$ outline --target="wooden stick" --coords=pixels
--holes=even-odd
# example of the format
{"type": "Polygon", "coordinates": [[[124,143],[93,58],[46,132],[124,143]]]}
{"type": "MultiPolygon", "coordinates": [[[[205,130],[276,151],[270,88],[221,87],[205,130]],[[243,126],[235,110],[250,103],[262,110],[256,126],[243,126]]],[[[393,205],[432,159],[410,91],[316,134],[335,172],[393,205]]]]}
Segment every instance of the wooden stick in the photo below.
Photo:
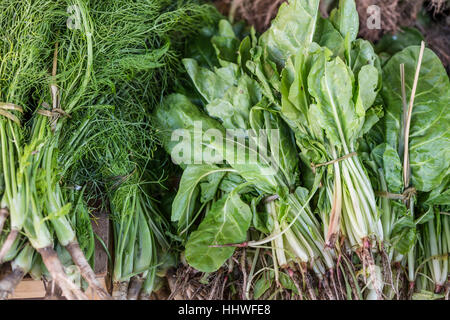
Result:
{"type": "Polygon", "coordinates": [[[413,107],[414,103],[415,94],[417,87],[418,80],[420,72],[420,69],[422,61],[425,45],[424,41],[422,41],[417,65],[414,80],[410,98],[408,110],[406,118],[404,139],[405,137],[404,154],[403,169],[404,169],[403,173],[404,185],[405,189],[408,185],[409,187],[410,176],[409,153],[409,133],[413,107]]]}

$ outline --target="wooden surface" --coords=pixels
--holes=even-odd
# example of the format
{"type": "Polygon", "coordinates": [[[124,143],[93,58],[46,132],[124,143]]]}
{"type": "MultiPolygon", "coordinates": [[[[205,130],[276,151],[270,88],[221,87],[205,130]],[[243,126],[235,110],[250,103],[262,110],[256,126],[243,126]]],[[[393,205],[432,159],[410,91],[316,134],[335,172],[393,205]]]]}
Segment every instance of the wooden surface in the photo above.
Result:
{"type": "MultiPolygon", "coordinates": [[[[11,298],[12,299],[44,299],[46,291],[43,281],[33,279],[26,276],[16,288],[11,298]]],[[[94,270],[98,279],[99,279],[101,284],[110,292],[111,286],[111,281],[108,270],[109,266],[108,259],[108,255],[100,242],[96,237],[95,242],[95,263],[94,270]]],[[[94,233],[103,240],[103,241],[111,253],[112,243],[112,231],[110,227],[110,222],[108,218],[108,214],[105,212],[102,212],[95,214],[95,218],[91,221],[94,233]]],[[[94,294],[92,289],[88,288],[86,292],[89,299],[97,300],[99,298],[94,294]]]]}

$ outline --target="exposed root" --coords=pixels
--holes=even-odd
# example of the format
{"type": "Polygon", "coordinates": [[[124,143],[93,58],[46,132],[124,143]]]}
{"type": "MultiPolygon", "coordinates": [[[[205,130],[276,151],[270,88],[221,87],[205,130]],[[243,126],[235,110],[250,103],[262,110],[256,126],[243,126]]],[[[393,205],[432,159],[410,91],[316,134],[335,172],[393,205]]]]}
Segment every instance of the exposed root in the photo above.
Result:
{"type": "MultiPolygon", "coordinates": [[[[339,287],[340,288],[336,290],[340,293],[340,299],[342,300],[346,300],[347,298],[347,294],[342,283],[342,277],[341,266],[338,264],[336,268],[336,273],[339,287]]],[[[334,276],[333,277],[334,279],[334,276]]]]}
{"type": "Polygon", "coordinates": [[[48,280],[44,278],[43,280],[46,293],[45,292],[44,300],[61,300],[65,299],[62,296],[62,292],[58,285],[52,280],[48,281],[48,280]]]}
{"type": "Polygon", "coordinates": [[[0,234],[2,233],[3,227],[6,220],[9,215],[9,210],[6,208],[0,208],[0,234]]]}
{"type": "Polygon", "coordinates": [[[339,300],[343,300],[342,294],[339,287],[337,285],[334,274],[335,273],[334,269],[330,269],[328,272],[328,276],[330,280],[330,286],[334,293],[335,299],[339,300]]]}
{"type": "Polygon", "coordinates": [[[41,254],[44,263],[50,273],[52,278],[61,289],[65,297],[70,300],[88,300],[87,296],[82,292],[80,288],[75,285],[67,276],[64,271],[63,266],[60,261],[55,250],[49,247],[35,249],[41,254]]]}
{"type": "Polygon", "coordinates": [[[300,265],[300,269],[302,276],[303,282],[306,287],[308,293],[311,300],[317,300],[317,297],[312,284],[312,280],[311,277],[307,271],[306,264],[305,265],[304,263],[300,265]]]}
{"type": "MultiPolygon", "coordinates": [[[[447,279],[447,283],[445,287],[446,287],[445,292],[445,300],[449,300],[450,290],[450,281],[448,280],[447,279]]],[[[449,276],[450,278],[450,275],[449,276]]]]}
{"type": "MultiPolygon", "coordinates": [[[[215,277],[213,281],[212,287],[209,294],[208,299],[208,300],[212,300],[216,298],[214,297],[220,297],[220,293],[218,293],[218,291],[222,277],[220,277],[220,275],[222,272],[222,270],[219,270],[219,276],[215,277]]],[[[245,292],[243,289],[242,294],[243,300],[245,297],[245,292]]]]}
{"type": "Polygon", "coordinates": [[[114,300],[127,300],[127,295],[128,291],[129,281],[123,281],[119,282],[115,282],[113,283],[113,287],[112,296],[114,300]]]}
{"type": "Polygon", "coordinates": [[[137,300],[143,284],[144,280],[145,279],[141,276],[143,275],[136,275],[131,278],[130,285],[128,290],[128,294],[127,299],[130,300],[137,300]]]}
{"type": "Polygon", "coordinates": [[[413,282],[409,282],[407,297],[408,300],[411,300],[415,289],[415,283],[413,282]]]}
{"type": "Polygon", "coordinates": [[[289,268],[288,270],[288,274],[293,282],[298,291],[299,294],[298,295],[300,300],[303,300],[303,296],[301,288],[299,284],[299,283],[298,279],[296,275],[293,271],[293,270],[289,268]]]}
{"type": "Polygon", "coordinates": [[[102,286],[96,277],[94,272],[85,257],[77,241],[78,240],[74,240],[65,247],[71,255],[73,262],[77,265],[80,270],[82,277],[87,281],[89,285],[102,300],[111,300],[112,298],[102,286]]]}
{"type": "Polygon", "coordinates": [[[383,300],[382,293],[380,289],[382,287],[378,278],[374,260],[372,254],[370,250],[370,242],[368,238],[364,238],[363,241],[363,246],[358,250],[358,254],[363,265],[364,272],[367,268],[369,275],[369,280],[371,284],[376,293],[378,300],[383,300]]]}
{"type": "Polygon", "coordinates": [[[25,274],[24,270],[20,268],[15,268],[17,269],[12,270],[12,272],[8,274],[0,280],[0,300],[4,300],[6,299],[11,295],[12,295],[15,289],[20,282],[23,278],[25,274]]]}
{"type": "Polygon", "coordinates": [[[360,299],[357,288],[358,284],[358,283],[355,282],[355,278],[353,277],[354,273],[354,271],[353,267],[349,258],[344,255],[342,255],[343,259],[345,259],[345,263],[343,264],[342,265],[342,269],[347,276],[347,280],[351,288],[353,294],[353,298],[356,300],[360,299]]]}
{"type": "Polygon", "coordinates": [[[443,287],[442,285],[436,284],[435,287],[435,292],[436,294],[440,294],[442,291],[443,287]]]}
{"type": "MultiPolygon", "coordinates": [[[[224,293],[228,279],[228,275],[224,269],[220,269],[217,271],[207,275],[192,268],[187,266],[179,266],[176,272],[172,271],[168,272],[167,277],[171,293],[168,298],[169,300],[173,299],[178,300],[217,300],[224,299],[224,293]]],[[[237,291],[242,297],[243,288],[238,288],[237,291]]],[[[242,279],[239,279],[241,283],[242,285],[242,279]]]]}
{"type": "Polygon", "coordinates": [[[429,7],[434,13],[435,14],[439,13],[445,10],[447,5],[448,1],[444,0],[430,0],[429,7]]]}
{"type": "Polygon", "coordinates": [[[9,234],[7,238],[6,238],[0,251],[0,264],[4,262],[4,258],[11,248],[15,241],[19,233],[19,230],[16,229],[12,229],[9,234]]]}
{"type": "Polygon", "coordinates": [[[152,300],[151,297],[152,299],[152,294],[144,293],[140,293],[139,298],[139,300],[152,300]]]}
{"type": "MultiPolygon", "coordinates": [[[[241,268],[241,271],[243,276],[243,280],[242,287],[245,288],[247,287],[247,281],[246,262],[246,252],[245,247],[242,251],[240,264],[241,268]]],[[[242,299],[245,300],[246,300],[245,294],[245,290],[242,290],[242,299]]]]}
{"type": "Polygon", "coordinates": [[[384,282],[392,287],[395,293],[398,295],[398,292],[397,292],[393,282],[393,278],[392,271],[390,263],[389,258],[385,252],[383,243],[380,243],[380,250],[381,258],[383,269],[384,282]]]}
{"type": "Polygon", "coordinates": [[[405,292],[406,290],[404,285],[405,279],[404,274],[402,270],[401,265],[399,262],[395,262],[397,263],[394,263],[394,269],[395,273],[394,274],[395,276],[394,291],[397,295],[397,300],[401,300],[405,297],[407,293],[405,292]]]}
{"type": "Polygon", "coordinates": [[[336,300],[336,298],[332,291],[327,278],[326,275],[324,275],[322,280],[322,284],[324,289],[324,291],[329,300],[336,300]]]}

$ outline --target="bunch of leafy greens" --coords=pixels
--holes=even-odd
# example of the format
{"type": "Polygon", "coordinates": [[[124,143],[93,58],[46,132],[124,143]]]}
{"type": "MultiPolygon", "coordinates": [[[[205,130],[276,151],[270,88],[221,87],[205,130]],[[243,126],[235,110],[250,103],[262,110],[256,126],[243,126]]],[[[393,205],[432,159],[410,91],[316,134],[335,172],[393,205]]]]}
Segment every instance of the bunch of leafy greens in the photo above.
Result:
{"type": "MultiPolygon", "coordinates": [[[[179,189],[172,206],[172,221],[177,222],[179,235],[186,244],[185,256],[188,263],[200,271],[209,272],[218,270],[233,254],[236,243],[240,246],[259,246],[265,243],[271,243],[276,280],[281,278],[277,267],[299,269],[304,275],[311,270],[323,283],[328,284],[326,272],[334,269],[334,252],[326,250],[319,221],[307,205],[314,193],[298,186],[298,158],[293,135],[277,111],[269,109],[270,103],[263,96],[261,88],[246,67],[256,42],[254,33],[239,41],[232,26],[222,19],[217,31],[210,40],[217,56],[216,65],[211,66],[200,58],[182,60],[199,96],[190,99],[183,94],[170,95],[156,111],[155,117],[165,149],[184,167],[179,189]],[[250,226],[269,236],[261,240],[247,241],[247,232],[250,226]],[[197,229],[188,235],[199,216],[204,216],[197,229]]],[[[316,297],[311,284],[307,281],[311,297],[316,297]]],[[[289,287],[299,293],[292,283],[289,287]]],[[[329,296],[333,297],[331,290],[327,287],[329,296]]]]}
{"type": "MultiPolygon", "coordinates": [[[[92,256],[93,235],[91,226],[86,219],[87,209],[83,200],[74,202],[73,189],[88,182],[88,177],[97,178],[91,172],[100,171],[106,175],[105,163],[116,169],[119,162],[126,162],[120,171],[130,167],[135,159],[130,155],[129,138],[120,131],[111,144],[113,150],[120,150],[117,160],[114,152],[91,153],[91,147],[95,148],[96,138],[111,139],[106,134],[118,124],[132,127],[135,133],[149,133],[144,150],[152,150],[152,134],[145,122],[145,114],[173,83],[179,68],[179,53],[184,47],[184,41],[204,25],[216,20],[217,12],[211,6],[198,4],[194,1],[93,1],[81,1],[24,2],[7,1],[2,4],[6,13],[2,22],[2,58],[2,78],[8,82],[1,88],[10,88],[2,94],[3,154],[2,168],[5,176],[5,191],[3,195],[3,213],[10,211],[10,234],[3,243],[1,256],[11,260],[16,255],[22,266],[21,276],[32,269],[35,276],[43,273],[32,266],[33,254],[28,245],[21,249],[23,241],[18,235],[21,230],[39,253],[52,278],[61,288],[68,299],[87,298],[70,278],[68,264],[72,260],[79,268],[82,275],[101,298],[110,298],[97,280],[87,259],[92,256]],[[114,113],[105,128],[94,128],[105,124],[95,119],[96,111],[112,104],[114,113]],[[19,120],[23,106],[28,107],[31,117],[24,139],[19,120]],[[76,236],[82,236],[81,249],[76,236]],[[91,154],[98,157],[86,161],[91,154]],[[119,155],[129,151],[125,158],[119,155]],[[85,167],[87,161],[91,167],[85,167]]],[[[142,209],[129,212],[132,219],[120,219],[116,231],[121,232],[128,228],[131,220],[142,235],[136,243],[134,272],[145,275],[150,274],[143,286],[147,297],[154,287],[156,262],[152,236],[163,240],[164,227],[158,221],[159,214],[148,195],[149,189],[136,189],[116,207],[127,206],[127,203],[139,201],[142,209]],[[141,242],[152,249],[140,247],[141,242]]],[[[141,152],[142,145],[133,145],[131,152],[141,152]]],[[[146,170],[146,158],[139,170],[146,170]]],[[[128,268],[122,276],[131,277],[128,268]]],[[[151,173],[143,179],[155,179],[151,173]]],[[[98,179],[91,179],[98,186],[98,179]]],[[[127,263],[120,260],[116,264],[127,263]]]]}
{"type": "MultiPolygon", "coordinates": [[[[445,70],[438,58],[430,49],[424,49],[422,59],[419,46],[409,46],[394,54],[383,66],[383,84],[382,97],[385,105],[386,115],[368,136],[367,141],[372,149],[370,156],[372,160],[368,162],[368,167],[373,169],[373,175],[377,177],[373,183],[386,195],[379,200],[382,211],[382,220],[386,243],[389,247],[390,260],[408,266],[408,278],[411,294],[420,268],[428,269],[433,286],[430,290],[438,293],[446,280],[448,272],[448,254],[449,250],[448,219],[444,213],[448,204],[449,154],[448,106],[449,100],[449,80],[445,70]],[[408,118],[410,100],[413,99],[412,113],[408,118]],[[404,130],[409,120],[409,133],[404,130]]],[[[429,285],[421,285],[421,291],[429,289],[429,285]]]]}

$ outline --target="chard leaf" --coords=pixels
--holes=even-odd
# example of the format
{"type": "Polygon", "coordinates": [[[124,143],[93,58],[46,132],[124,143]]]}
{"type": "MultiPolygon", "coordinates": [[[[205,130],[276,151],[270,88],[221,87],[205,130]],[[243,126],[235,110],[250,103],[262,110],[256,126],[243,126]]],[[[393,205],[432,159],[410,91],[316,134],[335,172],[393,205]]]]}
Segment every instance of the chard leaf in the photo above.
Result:
{"type": "Polygon", "coordinates": [[[300,294],[292,279],[286,274],[286,273],[282,272],[279,274],[280,278],[280,282],[284,288],[291,290],[296,294],[300,294]]]}
{"type": "Polygon", "coordinates": [[[386,144],[385,150],[383,154],[383,165],[385,176],[386,182],[388,186],[388,190],[399,193],[403,190],[402,167],[400,159],[397,152],[393,148],[386,144]]]}
{"type": "Polygon", "coordinates": [[[239,243],[245,241],[252,217],[252,213],[249,206],[241,200],[239,195],[235,189],[214,203],[197,230],[192,233],[188,240],[185,253],[187,262],[196,269],[203,272],[213,272],[218,270],[228,258],[230,258],[235,250],[235,247],[209,247],[212,245],[235,243],[239,243]]]}
{"type": "Polygon", "coordinates": [[[252,45],[250,36],[246,36],[241,42],[239,46],[238,65],[242,68],[245,73],[249,72],[248,68],[246,67],[247,61],[251,61],[251,53],[252,45]]]}
{"type": "Polygon", "coordinates": [[[278,13],[271,26],[260,38],[260,42],[268,51],[270,59],[275,62],[279,66],[284,66],[285,62],[289,56],[295,54],[303,48],[307,48],[312,43],[320,15],[319,12],[319,0],[291,0],[287,3],[283,3],[280,7],[278,13]]]}
{"type": "Polygon", "coordinates": [[[214,129],[219,130],[223,136],[225,131],[221,124],[204,113],[200,111],[198,107],[190,102],[186,96],[179,94],[172,94],[165,98],[164,102],[156,110],[154,116],[155,124],[159,131],[159,135],[166,151],[173,156],[180,156],[183,163],[188,164],[198,163],[198,158],[205,159],[203,155],[207,153],[209,155],[215,152],[221,152],[220,147],[221,140],[214,143],[205,140],[200,153],[194,146],[195,135],[200,136],[205,139],[204,132],[210,129],[214,129]],[[177,129],[185,129],[180,136],[174,139],[173,135],[177,129]]]}
{"type": "Polygon", "coordinates": [[[218,171],[207,175],[206,180],[206,181],[200,183],[201,195],[200,200],[203,204],[204,203],[211,201],[214,197],[216,193],[223,178],[227,172],[223,171],[218,171]]]}
{"type": "Polygon", "coordinates": [[[211,44],[211,38],[215,31],[212,27],[205,27],[200,29],[199,33],[186,49],[187,49],[186,56],[194,59],[203,67],[211,67],[218,65],[219,63],[215,49],[211,44]]]}
{"type": "Polygon", "coordinates": [[[333,9],[331,13],[329,18],[335,27],[341,34],[344,38],[348,36],[350,42],[356,39],[359,29],[359,18],[358,14],[354,0],[339,0],[339,4],[338,8],[333,9]]]}
{"type": "Polygon", "coordinates": [[[321,46],[326,47],[332,51],[335,56],[343,57],[345,49],[344,44],[344,38],[341,34],[333,25],[329,19],[319,18],[319,23],[314,40],[321,46]]]}
{"type": "Polygon", "coordinates": [[[226,67],[230,63],[237,63],[237,54],[240,44],[238,39],[235,35],[233,28],[230,23],[226,20],[222,19],[219,23],[219,30],[218,35],[216,35],[211,38],[211,42],[214,47],[216,51],[217,57],[222,67],[226,67]]]}
{"type": "Polygon", "coordinates": [[[423,214],[417,219],[416,218],[415,223],[416,225],[423,224],[429,221],[434,219],[434,213],[433,206],[430,206],[427,211],[423,214]]]}
{"type": "Polygon", "coordinates": [[[223,126],[227,129],[248,129],[248,124],[249,112],[252,106],[256,104],[261,98],[261,93],[257,84],[255,81],[246,75],[242,75],[239,79],[237,85],[229,87],[222,97],[219,97],[207,105],[206,104],[206,109],[209,115],[222,121],[223,126]]]}
{"type": "MultiPolygon", "coordinates": [[[[448,76],[439,58],[430,50],[426,48],[424,54],[420,71],[411,119],[409,147],[412,185],[419,191],[429,191],[439,186],[445,177],[449,175],[450,151],[450,86],[448,76]]],[[[402,103],[399,65],[403,63],[405,67],[406,96],[409,101],[420,48],[413,45],[394,55],[386,64],[383,69],[383,84],[382,95],[386,105],[386,115],[385,119],[386,141],[401,154],[401,147],[403,143],[399,137],[401,137],[403,108],[402,103]]]]}
{"type": "Polygon", "coordinates": [[[351,72],[342,60],[338,57],[329,61],[326,57],[324,53],[320,53],[321,57],[315,62],[308,77],[308,86],[309,92],[316,100],[316,105],[311,107],[317,108],[319,125],[324,129],[330,142],[336,146],[344,149],[349,146],[351,141],[357,137],[357,130],[361,127],[364,120],[364,110],[357,111],[352,99],[353,93],[352,76],[351,72]]]}
{"type": "Polygon", "coordinates": [[[381,69],[379,59],[377,55],[374,51],[372,44],[368,40],[358,39],[351,43],[350,58],[349,64],[352,70],[355,75],[359,74],[362,67],[368,65],[375,67],[379,73],[380,81],[381,79],[381,69]]]}
{"type": "Polygon", "coordinates": [[[435,300],[442,299],[446,296],[443,294],[437,294],[432,291],[422,290],[418,292],[417,292],[412,295],[412,300],[435,300]]]}
{"type": "Polygon", "coordinates": [[[259,203],[264,197],[264,195],[260,195],[259,197],[255,198],[252,199],[251,204],[251,209],[253,214],[253,218],[252,222],[254,227],[259,231],[268,234],[273,231],[274,224],[272,216],[269,214],[267,210],[259,211],[257,207],[259,203]]]}
{"type": "Polygon", "coordinates": [[[378,70],[374,66],[368,65],[364,65],[360,70],[358,74],[357,103],[361,104],[365,111],[370,108],[375,100],[376,96],[378,92],[378,87],[379,79],[378,70]]]}
{"type": "Polygon", "coordinates": [[[264,156],[271,159],[276,168],[280,171],[280,177],[284,175],[284,180],[288,187],[292,187],[295,183],[298,160],[298,154],[295,146],[295,142],[288,127],[278,115],[261,108],[255,107],[251,109],[250,118],[250,123],[252,128],[259,136],[254,143],[258,145],[258,152],[264,156]],[[268,145],[266,146],[261,142],[261,138],[268,141],[268,145]]]}
{"type": "Polygon", "coordinates": [[[199,192],[198,186],[202,180],[207,179],[209,175],[215,175],[214,182],[210,187],[213,190],[206,190],[203,186],[202,196],[205,200],[210,197],[212,192],[218,188],[215,184],[218,184],[217,179],[226,172],[231,170],[228,168],[220,168],[214,165],[189,165],[184,171],[181,179],[179,188],[172,205],[172,212],[171,221],[179,221],[184,227],[184,221],[188,223],[192,215],[199,192]]]}
{"type": "Polygon", "coordinates": [[[267,56],[267,51],[264,51],[265,54],[263,54],[263,47],[259,46],[256,46],[251,49],[251,60],[246,61],[246,67],[252,75],[253,75],[257,78],[261,87],[261,90],[271,103],[276,103],[274,97],[272,93],[272,88],[279,91],[280,85],[280,75],[276,67],[273,62],[270,62],[267,56]]]}
{"type": "Polygon", "coordinates": [[[376,161],[378,167],[382,168],[384,173],[385,178],[389,193],[390,192],[397,193],[401,193],[403,189],[402,165],[399,157],[397,151],[387,144],[386,143],[378,145],[371,153],[372,158],[376,161]]]}
{"type": "Polygon", "coordinates": [[[239,175],[235,173],[231,172],[230,172],[223,178],[219,186],[220,190],[226,193],[229,193],[239,185],[245,182],[245,180],[239,175]]]}
{"type": "Polygon", "coordinates": [[[433,204],[436,205],[449,206],[450,204],[450,189],[448,189],[442,193],[437,197],[433,199],[433,204]]]}
{"type": "Polygon", "coordinates": [[[393,241],[395,250],[399,252],[401,254],[406,255],[414,245],[417,236],[416,235],[416,229],[414,228],[403,228],[400,233],[396,234],[393,241]]]}
{"type": "Polygon", "coordinates": [[[375,105],[367,110],[365,116],[365,120],[363,126],[361,130],[362,135],[365,135],[367,133],[378,124],[380,119],[384,116],[384,111],[382,106],[380,105],[375,105]]]}
{"type": "Polygon", "coordinates": [[[196,88],[203,97],[208,103],[212,102],[214,99],[223,97],[226,91],[237,82],[237,65],[231,63],[224,67],[216,69],[215,72],[199,66],[196,60],[188,58],[183,59],[183,63],[196,88]]]}

